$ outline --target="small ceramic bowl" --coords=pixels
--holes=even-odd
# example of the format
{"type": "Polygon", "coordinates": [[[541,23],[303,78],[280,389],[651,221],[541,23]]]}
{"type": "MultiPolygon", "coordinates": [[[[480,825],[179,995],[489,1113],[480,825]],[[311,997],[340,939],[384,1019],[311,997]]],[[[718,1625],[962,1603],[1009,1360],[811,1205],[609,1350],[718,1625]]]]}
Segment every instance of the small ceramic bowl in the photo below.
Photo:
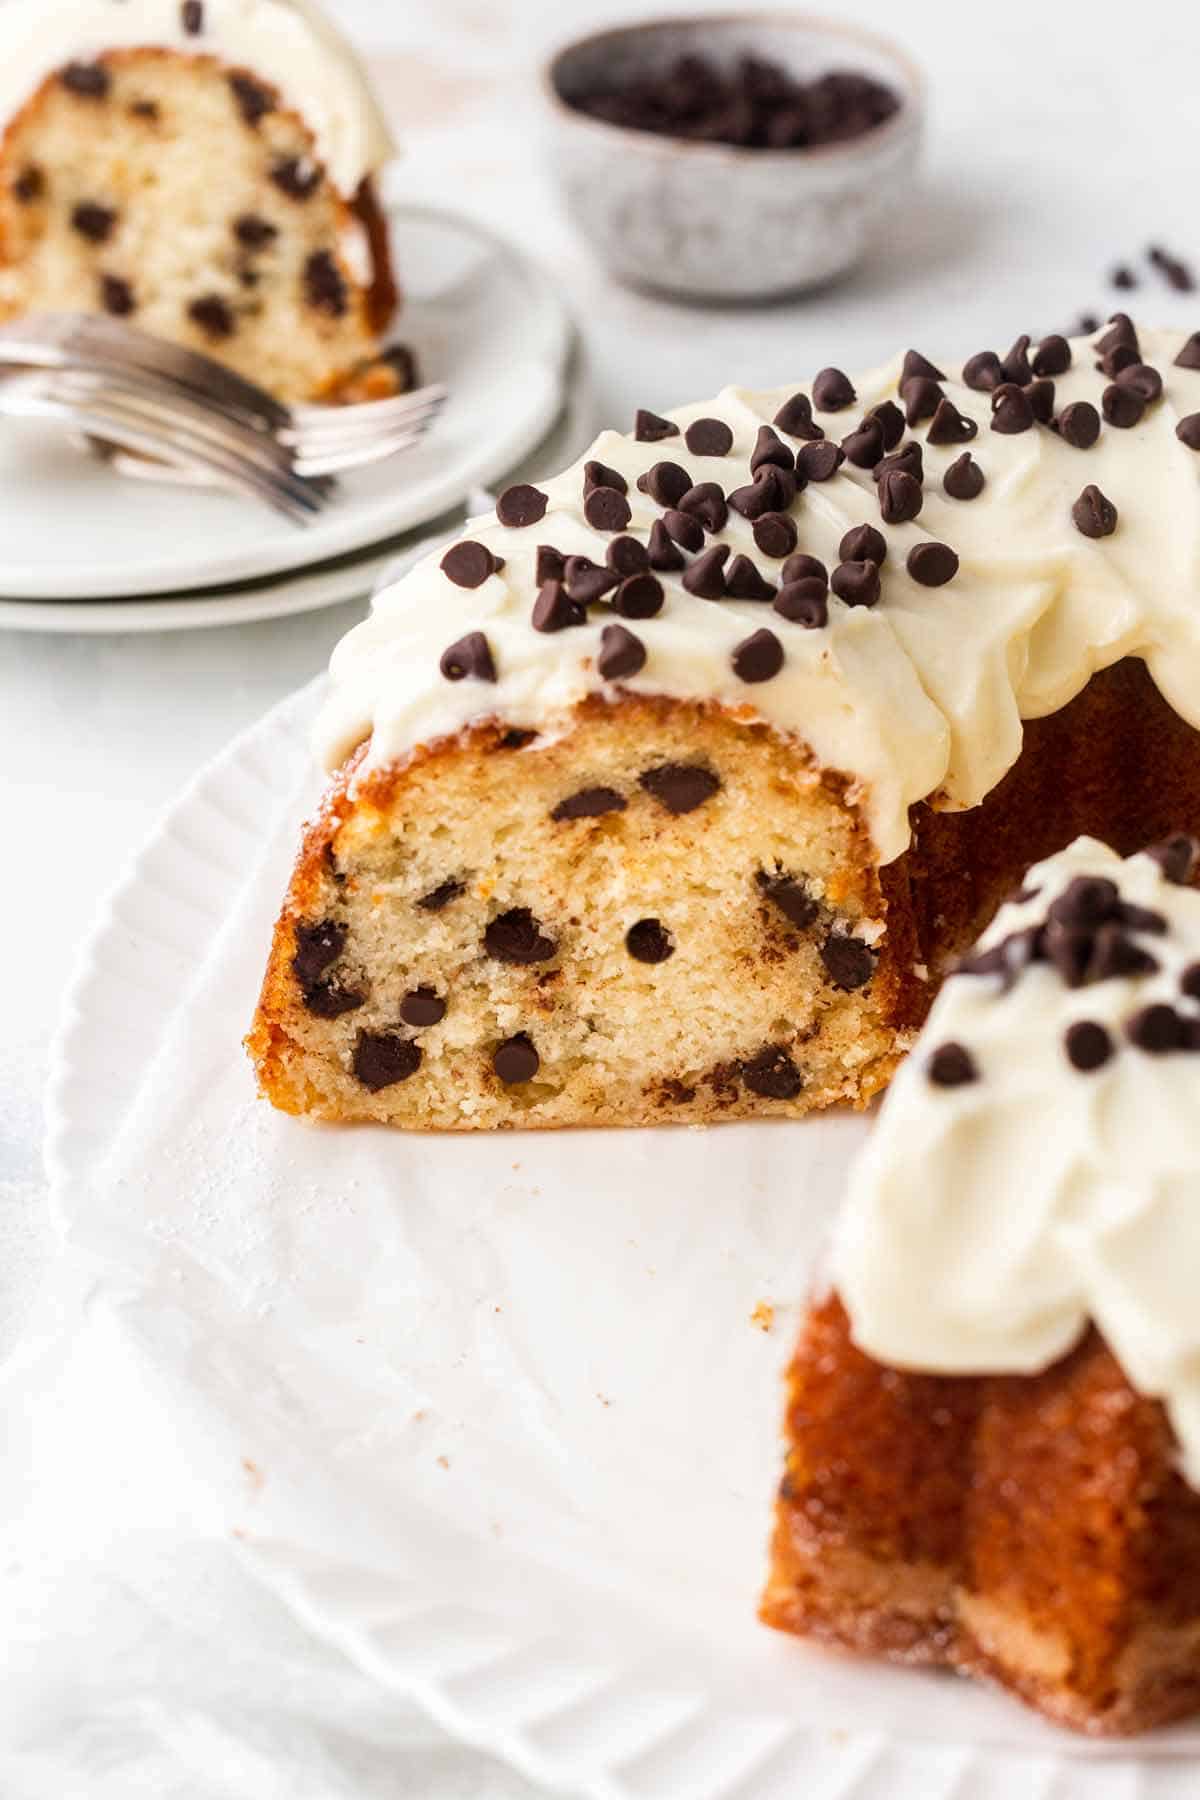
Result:
{"type": "Polygon", "coordinates": [[[542,77],[552,119],[552,157],[571,215],[601,260],[623,281],[693,300],[741,302],[774,298],[828,282],[857,263],[911,187],[923,129],[923,83],[916,68],[897,47],[872,35],[804,15],[748,13],[664,20],[604,31],[571,42],[550,60],[542,77]],[[859,137],[811,149],[777,151],[686,141],[613,125],[578,110],[571,97],[653,72],[693,53],[728,67],[745,55],[769,59],[805,81],[837,69],[866,73],[894,89],[901,106],[886,122],[859,137]]]}

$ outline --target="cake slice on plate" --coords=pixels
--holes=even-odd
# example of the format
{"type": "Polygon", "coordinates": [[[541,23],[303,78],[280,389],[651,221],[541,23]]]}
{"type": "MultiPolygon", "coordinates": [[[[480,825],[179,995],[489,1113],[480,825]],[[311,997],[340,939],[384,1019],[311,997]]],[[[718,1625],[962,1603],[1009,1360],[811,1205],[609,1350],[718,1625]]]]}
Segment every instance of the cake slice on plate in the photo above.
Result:
{"type": "Polygon", "coordinates": [[[0,19],[0,321],[35,311],[99,311],[208,353],[287,402],[396,392],[403,374],[379,359],[380,339],[397,305],[386,226],[373,181],[394,148],[363,71],[347,42],[310,0],[7,0],[0,19]]]}
{"type": "Polygon", "coordinates": [[[787,1457],[762,1616],[770,1625],[878,1655],[989,1676],[1060,1723],[1093,1733],[1135,1733],[1200,1707],[1200,892],[1181,884],[1195,871],[1196,843],[1180,838],[1127,860],[1086,838],[1038,867],[942,990],[917,1049],[893,1085],[855,1174],[834,1246],[830,1291],[813,1305],[788,1380],[787,1457]]]}

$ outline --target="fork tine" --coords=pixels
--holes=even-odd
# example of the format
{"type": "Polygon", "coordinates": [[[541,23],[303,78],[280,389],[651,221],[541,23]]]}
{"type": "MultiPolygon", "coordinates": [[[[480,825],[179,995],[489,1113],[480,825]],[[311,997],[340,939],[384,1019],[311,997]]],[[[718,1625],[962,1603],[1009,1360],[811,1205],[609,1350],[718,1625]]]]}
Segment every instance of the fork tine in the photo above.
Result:
{"type": "Polygon", "coordinates": [[[441,409],[448,397],[446,388],[438,383],[394,399],[351,406],[326,408],[298,407],[294,410],[292,424],[281,431],[283,441],[307,448],[318,442],[385,436],[396,430],[431,421],[441,409]]]}
{"type": "Polygon", "coordinates": [[[334,476],[355,469],[367,467],[395,456],[419,443],[425,434],[423,430],[416,430],[382,440],[375,446],[368,448],[357,446],[339,451],[333,449],[311,456],[305,455],[298,457],[296,464],[297,473],[307,478],[334,476]]]}
{"type": "Polygon", "coordinates": [[[193,399],[173,392],[161,399],[159,386],[139,376],[131,378],[121,370],[94,371],[90,369],[69,368],[49,372],[46,378],[54,381],[65,397],[77,397],[82,401],[112,396],[154,418],[155,422],[175,421],[223,447],[232,447],[249,459],[286,477],[294,472],[294,455],[273,436],[251,431],[193,399]]]}

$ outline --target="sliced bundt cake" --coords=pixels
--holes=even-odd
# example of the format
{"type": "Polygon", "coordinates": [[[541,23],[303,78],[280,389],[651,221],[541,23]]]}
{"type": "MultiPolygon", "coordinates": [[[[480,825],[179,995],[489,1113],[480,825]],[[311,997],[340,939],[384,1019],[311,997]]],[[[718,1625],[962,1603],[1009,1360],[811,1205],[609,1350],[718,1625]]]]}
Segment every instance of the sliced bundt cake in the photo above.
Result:
{"type": "Polygon", "coordinates": [[[349,46],[307,0],[9,0],[0,12],[0,320],[35,311],[101,311],[213,355],[287,402],[332,396],[350,384],[363,393],[395,391],[399,378],[379,357],[380,337],[396,306],[386,227],[371,179],[392,152],[388,134],[349,46]]]}
{"type": "Polygon", "coordinates": [[[1128,851],[1176,826],[1200,827],[1200,639],[1196,635],[1192,541],[1200,520],[1200,341],[1117,323],[1099,341],[1054,339],[972,359],[954,381],[915,352],[854,383],[830,368],[800,393],[731,391],[665,418],[642,412],[630,437],[606,432],[582,462],[555,480],[503,492],[495,512],[389,590],[335,654],[320,740],[334,786],[308,837],[278,927],[250,1046],[268,1097],[297,1114],[460,1129],[793,1115],[840,1100],[863,1103],[884,1084],[923,1018],[947,959],[970,943],[1026,866],[1088,829],[1128,851]]]}
{"type": "Polygon", "coordinates": [[[1200,1707],[1200,1227],[1200,893],[1179,884],[1195,869],[1196,844],[1182,838],[1126,861],[1089,839],[1031,870],[1025,886],[943,988],[919,1045],[893,1085],[856,1173],[834,1248],[831,1292],[813,1307],[789,1376],[787,1469],[779,1496],[771,1573],[761,1613],[769,1624],[874,1654],[988,1675],[1060,1722],[1090,1732],[1134,1732],[1200,1707]]]}

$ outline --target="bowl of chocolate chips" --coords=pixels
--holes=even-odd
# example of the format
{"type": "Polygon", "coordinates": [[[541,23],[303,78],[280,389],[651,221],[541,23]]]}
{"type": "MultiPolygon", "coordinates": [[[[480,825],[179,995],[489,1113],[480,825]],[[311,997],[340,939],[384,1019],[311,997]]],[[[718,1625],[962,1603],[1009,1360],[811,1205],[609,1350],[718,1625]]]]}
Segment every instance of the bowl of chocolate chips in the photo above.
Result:
{"type": "Polygon", "coordinates": [[[572,41],[549,61],[543,79],[553,126],[552,157],[570,213],[598,256],[617,277],[640,287],[691,300],[742,302],[772,299],[828,282],[852,267],[888,227],[912,186],[923,126],[922,78],[900,49],[868,33],[800,15],[750,12],[694,19],[678,18],[606,30],[572,41]]]}

